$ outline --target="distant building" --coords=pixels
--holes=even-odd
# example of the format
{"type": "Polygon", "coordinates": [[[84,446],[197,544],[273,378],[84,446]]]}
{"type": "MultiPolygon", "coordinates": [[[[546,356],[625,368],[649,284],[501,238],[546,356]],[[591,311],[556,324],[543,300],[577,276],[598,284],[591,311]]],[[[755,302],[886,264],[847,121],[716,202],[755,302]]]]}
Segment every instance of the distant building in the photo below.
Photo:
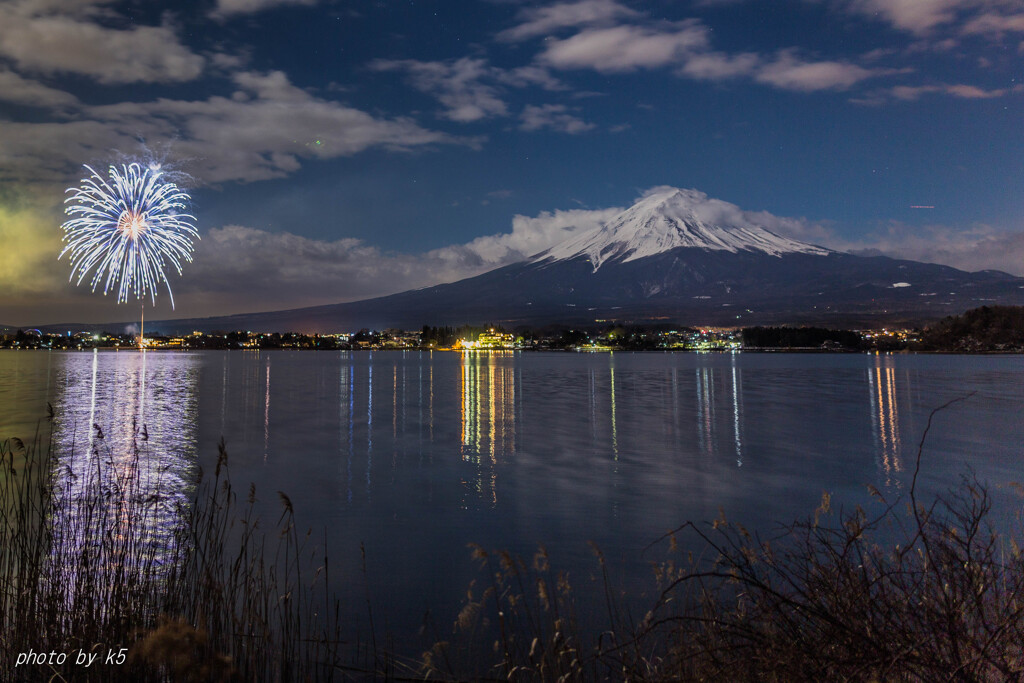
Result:
{"type": "Polygon", "coordinates": [[[489,331],[479,335],[476,341],[461,339],[457,341],[455,347],[459,349],[511,349],[522,348],[522,338],[509,333],[497,332],[491,328],[489,331]]]}

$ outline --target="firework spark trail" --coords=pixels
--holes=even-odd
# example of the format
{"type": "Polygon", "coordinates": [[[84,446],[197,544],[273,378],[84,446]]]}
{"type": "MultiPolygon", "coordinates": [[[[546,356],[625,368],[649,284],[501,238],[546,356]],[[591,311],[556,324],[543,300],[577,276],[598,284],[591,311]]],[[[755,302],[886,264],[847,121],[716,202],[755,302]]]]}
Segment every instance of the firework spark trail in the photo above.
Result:
{"type": "Polygon", "coordinates": [[[117,284],[117,303],[126,302],[130,295],[142,300],[148,292],[154,305],[158,283],[164,282],[173,307],[173,295],[165,273],[168,262],[180,276],[182,260],[192,262],[192,241],[199,238],[194,216],[185,213],[189,200],[188,194],[163,178],[159,167],[144,167],[137,163],[109,167],[109,182],[88,166],[84,166],[91,174],[76,188],[68,188],[65,213],[71,217],[62,226],[66,244],[58,259],[69,253],[72,267],[71,279],[79,286],[92,271],[90,286],[94,292],[102,279],[104,295],[117,284]]]}

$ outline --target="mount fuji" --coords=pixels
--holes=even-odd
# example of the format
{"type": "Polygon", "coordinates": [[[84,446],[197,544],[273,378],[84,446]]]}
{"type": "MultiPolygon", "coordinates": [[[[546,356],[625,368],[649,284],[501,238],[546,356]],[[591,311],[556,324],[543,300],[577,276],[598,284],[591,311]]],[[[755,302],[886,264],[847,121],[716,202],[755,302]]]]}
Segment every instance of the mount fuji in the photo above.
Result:
{"type": "Polygon", "coordinates": [[[629,262],[680,249],[697,249],[735,253],[742,251],[763,253],[775,256],[796,253],[826,255],[829,250],[780,236],[734,215],[732,223],[714,223],[715,214],[733,207],[725,203],[710,199],[700,191],[663,187],[649,191],[635,204],[611,220],[607,225],[572,238],[533,257],[533,261],[569,261],[583,256],[589,260],[595,272],[606,262],[629,262]]]}
{"type": "Polygon", "coordinates": [[[777,234],[758,223],[758,216],[694,190],[660,187],[648,192],[633,205],[602,226],[574,236],[523,261],[456,282],[363,301],[260,314],[154,323],[161,329],[240,329],[320,332],[391,327],[414,329],[423,325],[564,323],[578,325],[616,321],[639,323],[659,320],[690,325],[815,324],[866,326],[877,324],[926,322],[987,303],[1024,304],[1024,279],[996,271],[966,272],[951,267],[878,256],[867,257],[838,252],[777,234]]]}

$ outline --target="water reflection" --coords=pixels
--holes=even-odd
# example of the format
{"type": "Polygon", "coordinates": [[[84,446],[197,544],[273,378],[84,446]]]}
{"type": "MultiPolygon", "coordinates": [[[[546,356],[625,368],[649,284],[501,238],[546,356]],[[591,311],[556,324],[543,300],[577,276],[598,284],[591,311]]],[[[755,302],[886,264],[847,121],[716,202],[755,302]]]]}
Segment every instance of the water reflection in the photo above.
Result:
{"type": "Polygon", "coordinates": [[[610,397],[611,417],[612,439],[612,444],[613,458],[617,461],[619,456],[617,411],[616,396],[616,390],[614,356],[610,354],[609,361],[610,383],[610,397]]]}
{"type": "Polygon", "coordinates": [[[467,351],[462,354],[460,370],[461,398],[460,450],[463,461],[476,465],[476,480],[469,483],[479,496],[488,498],[493,504],[497,502],[496,482],[497,478],[496,466],[502,456],[516,454],[516,378],[514,364],[514,351],[467,351]]]}
{"type": "Polygon", "coordinates": [[[899,479],[894,476],[903,470],[895,368],[891,365],[891,358],[876,356],[875,367],[867,369],[872,419],[872,429],[875,447],[879,455],[878,464],[880,472],[884,474],[886,486],[899,485],[899,479]]]}
{"type": "Polygon", "coordinates": [[[733,428],[735,448],[736,463],[737,467],[742,467],[743,462],[742,449],[741,427],[742,403],[742,376],[737,366],[737,354],[731,354],[731,367],[733,419],[733,428]]]}
{"type": "Polygon", "coordinates": [[[733,357],[728,369],[715,366],[697,367],[695,381],[696,388],[698,444],[701,451],[707,456],[727,453],[732,450],[737,468],[743,465],[743,394],[742,376],[733,357]]]}
{"type": "Polygon", "coordinates": [[[692,385],[688,386],[676,367],[665,373],[665,390],[670,395],[673,423],[679,426],[669,432],[668,438],[694,443],[697,453],[709,460],[730,455],[734,458],[736,467],[743,467],[745,417],[743,376],[736,357],[733,353],[726,368],[721,355],[703,356],[709,359],[683,374],[691,377],[692,385]]]}
{"type": "Polygon", "coordinates": [[[266,361],[265,397],[264,406],[264,451],[263,458],[266,463],[269,453],[270,423],[270,395],[271,377],[270,358],[268,354],[266,361]]]}
{"type": "MultiPolygon", "coordinates": [[[[61,474],[66,485],[98,470],[113,481],[113,468],[103,460],[110,452],[124,475],[142,479],[151,462],[116,460],[131,441],[133,416],[150,439],[138,437],[147,457],[167,458],[173,474],[191,466],[197,442],[212,471],[213,444],[226,437],[235,482],[256,482],[265,520],[278,520],[277,489],[290,495],[307,527],[325,528],[333,555],[331,577],[349,607],[366,604],[359,546],[365,540],[375,594],[407,608],[410,640],[428,604],[436,614],[457,613],[475,569],[465,561],[467,540],[492,548],[562,548],[569,575],[587,577],[596,566],[585,542],[595,540],[610,557],[637,558],[637,564],[621,571],[625,581],[651,573],[642,547],[682,521],[714,519],[723,508],[729,517],[766,532],[815,508],[824,487],[834,491],[836,504],[863,502],[864,483],[905,482],[929,408],[974,388],[983,395],[942,416],[928,445],[928,476],[919,483],[944,489],[969,457],[982,478],[1002,483],[1019,475],[1024,369],[1020,357],[973,357],[749,354],[482,354],[373,352],[210,352],[188,354],[78,354],[0,352],[0,418],[18,417],[21,404],[39,397],[25,413],[34,425],[50,400],[58,411],[59,440],[87,458],[91,439],[102,457],[61,474]],[[371,454],[399,451],[397,473],[386,456],[367,466],[371,454]],[[52,392],[29,392],[50,377],[52,392]]],[[[124,529],[128,505],[115,514],[124,529]]]]}
{"type": "Polygon", "coordinates": [[[341,448],[345,453],[345,474],[346,502],[351,503],[353,499],[352,481],[353,477],[354,437],[355,427],[354,423],[355,405],[355,373],[351,363],[351,355],[347,352],[343,352],[341,356],[341,362],[339,374],[339,444],[347,445],[347,448],[341,448]]]}
{"type": "Polygon", "coordinates": [[[367,436],[366,477],[366,491],[368,498],[371,492],[372,484],[373,442],[373,353],[371,352],[369,357],[367,387],[367,426],[366,430],[367,436]]]}
{"type": "Polygon", "coordinates": [[[696,376],[695,380],[697,411],[698,445],[703,454],[709,457],[714,455],[717,451],[717,432],[715,428],[715,368],[704,366],[695,369],[696,376]]]}
{"type": "Polygon", "coordinates": [[[126,352],[114,353],[65,354],[56,387],[54,437],[57,456],[55,479],[58,518],[53,525],[59,532],[54,544],[55,559],[66,562],[79,555],[87,542],[95,543],[99,532],[119,542],[122,548],[135,548],[130,557],[148,557],[158,569],[174,554],[174,534],[190,492],[191,473],[196,463],[197,365],[189,355],[126,352]]]}

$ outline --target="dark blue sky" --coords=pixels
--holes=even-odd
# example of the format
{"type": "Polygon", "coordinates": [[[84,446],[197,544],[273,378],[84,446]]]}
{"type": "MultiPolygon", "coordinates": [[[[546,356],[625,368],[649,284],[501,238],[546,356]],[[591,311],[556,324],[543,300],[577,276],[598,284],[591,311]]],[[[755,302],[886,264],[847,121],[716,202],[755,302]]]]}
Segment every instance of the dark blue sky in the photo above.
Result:
{"type": "MultiPolygon", "coordinates": [[[[81,163],[104,165],[142,151],[138,139],[189,174],[202,240],[182,278],[172,280],[179,316],[274,309],[355,299],[464,277],[520,258],[601,221],[654,185],[689,187],[764,215],[769,227],[838,249],[869,249],[971,269],[998,268],[1024,275],[1024,10],[1018,0],[755,0],[515,2],[511,1],[336,2],[311,0],[224,0],[184,3],[89,0],[3,0],[0,11],[0,271],[0,323],[48,322],[75,314],[93,319],[124,319],[112,300],[67,285],[68,263],[59,261],[62,189],[81,177],[81,163]]],[[[171,316],[166,296],[157,307],[171,316]]]]}

